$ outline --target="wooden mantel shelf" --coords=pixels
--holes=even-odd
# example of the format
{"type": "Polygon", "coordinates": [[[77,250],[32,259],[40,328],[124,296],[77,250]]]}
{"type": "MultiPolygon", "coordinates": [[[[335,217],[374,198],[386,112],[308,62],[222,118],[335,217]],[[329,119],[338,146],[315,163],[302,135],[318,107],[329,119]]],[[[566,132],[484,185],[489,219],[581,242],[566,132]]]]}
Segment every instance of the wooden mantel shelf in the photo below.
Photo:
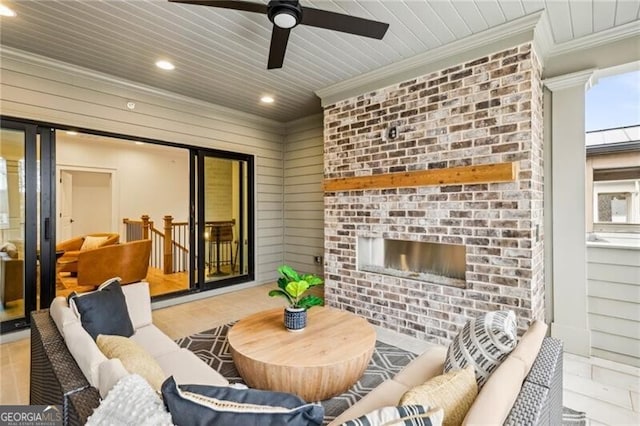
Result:
{"type": "Polygon", "coordinates": [[[442,169],[423,170],[410,172],[392,173],[380,175],[351,177],[332,179],[326,179],[323,186],[325,192],[372,189],[441,185],[487,183],[494,182],[508,182],[516,180],[518,171],[518,162],[507,162],[493,164],[457,167],[442,169]]]}

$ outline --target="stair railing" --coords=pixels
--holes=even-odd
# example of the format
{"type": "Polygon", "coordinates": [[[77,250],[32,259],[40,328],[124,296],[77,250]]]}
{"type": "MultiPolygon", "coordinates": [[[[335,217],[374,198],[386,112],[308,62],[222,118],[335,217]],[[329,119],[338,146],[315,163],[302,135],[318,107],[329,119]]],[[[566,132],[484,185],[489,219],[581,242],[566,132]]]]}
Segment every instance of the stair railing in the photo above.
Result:
{"type": "Polygon", "coordinates": [[[129,242],[144,239],[152,239],[152,250],[150,258],[150,266],[162,270],[164,274],[169,274],[179,272],[187,271],[188,267],[189,250],[187,249],[189,239],[188,222],[173,222],[172,216],[168,215],[163,218],[164,225],[162,231],[155,228],[154,223],[148,215],[142,215],[139,221],[124,218],[123,222],[125,226],[125,241],[129,242]]]}

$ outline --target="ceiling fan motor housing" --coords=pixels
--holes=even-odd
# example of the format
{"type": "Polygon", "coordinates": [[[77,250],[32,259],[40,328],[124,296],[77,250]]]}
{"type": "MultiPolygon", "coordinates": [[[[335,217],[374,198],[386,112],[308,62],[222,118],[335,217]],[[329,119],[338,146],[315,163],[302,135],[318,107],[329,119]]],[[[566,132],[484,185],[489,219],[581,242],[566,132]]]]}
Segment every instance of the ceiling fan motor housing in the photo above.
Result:
{"type": "Polygon", "coordinates": [[[268,9],[267,14],[270,21],[280,28],[288,29],[296,26],[301,22],[302,16],[302,9],[297,1],[275,0],[271,0],[268,5],[268,9]],[[291,22],[291,18],[295,19],[295,23],[291,22]]]}

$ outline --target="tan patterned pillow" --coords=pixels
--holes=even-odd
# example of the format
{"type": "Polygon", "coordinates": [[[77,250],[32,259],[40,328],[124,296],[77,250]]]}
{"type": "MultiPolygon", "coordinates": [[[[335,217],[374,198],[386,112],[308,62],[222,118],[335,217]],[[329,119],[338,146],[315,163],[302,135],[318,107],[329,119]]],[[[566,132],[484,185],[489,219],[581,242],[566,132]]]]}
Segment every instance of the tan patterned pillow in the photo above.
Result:
{"type": "Polygon", "coordinates": [[[471,406],[478,393],[478,389],[475,377],[473,366],[469,365],[465,369],[452,371],[433,378],[422,384],[407,391],[400,399],[399,405],[425,405],[431,407],[438,407],[444,409],[444,417],[443,426],[453,426],[460,425],[471,406]]]}
{"type": "Polygon", "coordinates": [[[138,374],[147,380],[154,389],[159,391],[166,377],[156,360],[142,347],[132,340],[126,337],[114,335],[98,335],[96,342],[98,347],[108,359],[119,358],[126,370],[132,374],[138,374]]]}
{"type": "Polygon", "coordinates": [[[80,249],[82,251],[98,248],[102,246],[102,244],[106,242],[108,238],[107,236],[101,237],[90,236],[86,236],[80,249]]]}

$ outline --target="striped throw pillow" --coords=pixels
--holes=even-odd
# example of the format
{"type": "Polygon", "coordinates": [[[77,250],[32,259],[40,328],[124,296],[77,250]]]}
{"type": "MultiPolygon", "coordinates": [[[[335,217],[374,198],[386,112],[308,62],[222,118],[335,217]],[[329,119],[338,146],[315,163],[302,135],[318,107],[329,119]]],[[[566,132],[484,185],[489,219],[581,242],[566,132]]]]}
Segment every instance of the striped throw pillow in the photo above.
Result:
{"type": "Polygon", "coordinates": [[[413,426],[441,426],[443,420],[444,414],[443,410],[439,408],[430,410],[428,406],[418,405],[404,405],[402,406],[389,406],[380,408],[358,418],[345,422],[340,426],[388,426],[392,425],[413,426]]]}
{"type": "Polygon", "coordinates": [[[461,369],[469,365],[473,365],[479,390],[480,390],[490,375],[514,349],[517,343],[517,330],[515,313],[511,311],[491,311],[468,321],[449,346],[444,365],[444,373],[454,370],[461,369]]]}

